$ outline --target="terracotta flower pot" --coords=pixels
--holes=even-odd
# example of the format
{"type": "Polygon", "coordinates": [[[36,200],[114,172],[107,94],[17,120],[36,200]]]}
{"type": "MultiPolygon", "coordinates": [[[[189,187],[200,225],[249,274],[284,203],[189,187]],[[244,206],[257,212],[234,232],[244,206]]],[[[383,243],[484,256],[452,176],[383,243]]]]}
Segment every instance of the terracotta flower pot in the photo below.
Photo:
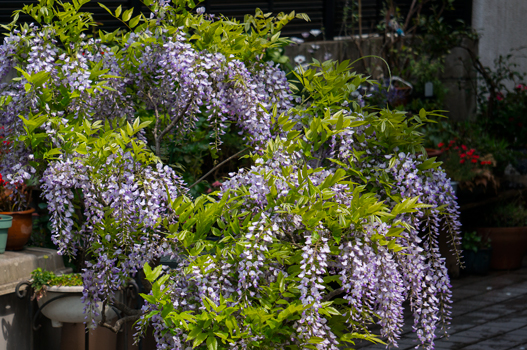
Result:
{"type": "Polygon", "coordinates": [[[509,270],[521,268],[524,256],[527,252],[527,227],[507,227],[503,228],[494,227],[490,228],[480,228],[476,231],[485,239],[491,239],[492,253],[490,267],[497,270],[509,270]]]}
{"type": "Polygon", "coordinates": [[[13,217],[12,224],[8,231],[8,235],[7,239],[6,250],[22,250],[27,242],[28,242],[32,232],[32,213],[36,210],[33,208],[25,211],[15,212],[0,212],[0,214],[12,216],[13,217]]]}
{"type": "Polygon", "coordinates": [[[428,157],[436,157],[440,156],[443,152],[443,151],[439,149],[425,148],[425,150],[427,154],[428,157]]]}

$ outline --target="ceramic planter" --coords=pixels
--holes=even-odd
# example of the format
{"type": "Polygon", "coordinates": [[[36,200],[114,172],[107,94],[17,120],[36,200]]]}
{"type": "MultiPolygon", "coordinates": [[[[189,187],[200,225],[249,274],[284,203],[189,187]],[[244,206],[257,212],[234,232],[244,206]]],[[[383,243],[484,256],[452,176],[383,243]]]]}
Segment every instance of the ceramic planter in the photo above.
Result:
{"type": "Polygon", "coordinates": [[[29,241],[32,231],[32,214],[36,210],[32,208],[26,211],[14,212],[1,212],[0,214],[12,216],[13,217],[12,224],[8,231],[8,236],[6,246],[6,250],[22,250],[25,244],[29,241]]]}
{"type": "MultiPolygon", "coordinates": [[[[42,314],[50,319],[53,327],[62,327],[62,323],[81,323],[85,322],[84,305],[81,299],[83,288],[82,286],[52,286],[47,288],[46,295],[38,300],[38,304],[41,309],[42,314]],[[45,303],[57,297],[61,297],[50,302],[44,306],[45,303]]],[[[107,320],[111,320],[119,315],[115,312],[111,307],[107,306],[105,311],[107,320]]],[[[98,305],[98,311],[100,315],[95,320],[96,322],[100,321],[102,317],[102,305],[98,305]]],[[[91,326],[89,322],[87,326],[91,326]]]]}
{"type": "Polygon", "coordinates": [[[524,256],[527,252],[527,227],[509,227],[505,228],[479,228],[477,233],[485,239],[490,239],[492,248],[491,262],[490,265],[492,269],[501,270],[509,270],[521,268],[524,256]]]}
{"type": "Polygon", "coordinates": [[[8,231],[12,224],[12,217],[8,215],[0,215],[0,254],[3,254],[5,251],[8,235],[8,231]]]}

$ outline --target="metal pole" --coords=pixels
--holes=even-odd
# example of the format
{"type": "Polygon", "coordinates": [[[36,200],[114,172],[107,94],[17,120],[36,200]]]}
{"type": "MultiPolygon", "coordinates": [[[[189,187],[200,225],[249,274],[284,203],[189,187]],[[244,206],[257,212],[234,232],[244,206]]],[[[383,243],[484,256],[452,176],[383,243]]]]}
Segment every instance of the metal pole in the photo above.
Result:
{"type": "Polygon", "coordinates": [[[91,329],[87,328],[85,334],[85,350],[89,350],[89,340],[90,330],[91,329]]]}

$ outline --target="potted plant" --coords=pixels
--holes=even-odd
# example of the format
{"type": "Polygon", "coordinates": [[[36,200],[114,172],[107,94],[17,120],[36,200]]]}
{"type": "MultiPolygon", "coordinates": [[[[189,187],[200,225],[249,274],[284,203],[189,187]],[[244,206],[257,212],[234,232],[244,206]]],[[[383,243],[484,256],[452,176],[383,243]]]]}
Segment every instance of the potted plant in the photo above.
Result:
{"type": "MultiPolygon", "coordinates": [[[[52,322],[52,327],[62,327],[62,323],[84,323],[86,316],[84,313],[84,304],[82,300],[83,284],[82,276],[78,273],[74,273],[58,275],[50,271],[45,271],[40,268],[38,268],[32,272],[30,282],[34,292],[33,299],[36,299],[43,315],[49,318],[52,322]]],[[[105,315],[106,319],[110,320],[118,316],[111,307],[105,306],[105,315]]],[[[97,305],[99,312],[99,322],[102,318],[102,305],[97,305]]]]}
{"type": "Polygon", "coordinates": [[[31,237],[33,227],[32,218],[35,209],[30,207],[32,196],[32,188],[26,185],[22,182],[14,186],[10,186],[2,177],[0,173],[0,214],[12,216],[12,224],[8,231],[6,246],[6,250],[22,250],[31,237]]]}
{"type": "Polygon", "coordinates": [[[466,232],[463,236],[462,244],[465,267],[465,272],[469,274],[475,274],[484,275],[488,273],[490,267],[491,255],[492,251],[490,239],[484,239],[474,231],[470,232],[466,232]]]}
{"type": "MultiPolygon", "coordinates": [[[[86,316],[84,312],[83,293],[84,288],[81,274],[75,273],[56,275],[55,273],[38,268],[32,272],[30,283],[34,293],[32,298],[37,300],[40,312],[45,316],[51,320],[52,327],[63,327],[65,323],[67,328],[62,332],[63,343],[68,342],[71,346],[72,343],[79,344],[79,348],[84,342],[85,335],[77,337],[73,334],[66,334],[75,329],[74,324],[81,324],[85,322],[86,316]]],[[[97,343],[97,348],[101,350],[112,350],[116,348],[117,336],[105,329],[94,329],[89,323],[91,343],[93,341],[97,343]]],[[[105,304],[99,303],[97,306],[99,313],[97,322],[103,319],[110,321],[119,316],[117,310],[105,304]]]]}
{"type": "Polygon", "coordinates": [[[7,215],[0,215],[0,254],[2,254],[5,252],[6,242],[7,244],[8,230],[12,224],[12,217],[7,215]]]}
{"type": "Polygon", "coordinates": [[[439,159],[443,162],[442,166],[447,174],[460,190],[466,190],[471,192],[479,186],[485,190],[490,189],[496,191],[499,186],[499,182],[492,172],[491,167],[497,165],[491,154],[480,156],[476,150],[467,146],[455,138],[447,143],[442,142],[437,145],[442,153],[439,159]]]}
{"type": "Polygon", "coordinates": [[[527,209],[521,202],[517,201],[518,202],[502,203],[496,206],[487,220],[489,227],[478,228],[478,233],[484,240],[490,239],[492,248],[491,265],[491,269],[504,270],[517,269],[521,267],[523,259],[527,250],[527,209]]]}

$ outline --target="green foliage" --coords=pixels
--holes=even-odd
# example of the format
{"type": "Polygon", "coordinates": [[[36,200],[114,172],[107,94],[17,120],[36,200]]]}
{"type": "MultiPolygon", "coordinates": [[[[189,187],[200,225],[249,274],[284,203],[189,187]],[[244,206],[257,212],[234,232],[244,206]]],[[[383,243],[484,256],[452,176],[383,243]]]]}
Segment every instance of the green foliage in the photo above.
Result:
{"type": "Polygon", "coordinates": [[[515,201],[511,201],[513,202],[501,203],[495,206],[490,215],[487,221],[490,226],[497,227],[520,227],[527,226],[527,209],[523,203],[515,201]]]}
{"type": "MultiPolygon", "coordinates": [[[[327,117],[332,113],[337,113],[349,100],[354,110],[360,110],[360,104],[350,95],[361,85],[366,84],[370,85],[375,83],[363,76],[352,71],[348,60],[340,63],[333,61],[326,61],[322,63],[315,60],[311,68],[306,69],[299,67],[299,72],[294,72],[296,79],[293,83],[301,84],[300,88],[295,85],[296,93],[302,97],[302,102],[291,111],[294,114],[303,115],[303,123],[316,116],[323,116],[327,117]]],[[[390,149],[398,147],[405,151],[416,152],[422,152],[422,135],[419,131],[424,124],[436,122],[430,117],[442,117],[439,110],[428,112],[423,109],[416,115],[408,116],[406,112],[384,109],[377,112],[364,108],[360,120],[342,116],[341,125],[356,127],[369,124],[368,134],[374,133],[379,136],[377,140],[373,141],[371,147],[378,146],[390,149]]],[[[326,141],[330,136],[325,127],[313,121],[312,125],[313,131],[306,134],[309,141],[315,142],[315,151],[319,149],[320,144],[326,141]],[[321,138],[317,141],[311,140],[311,134],[321,138]]],[[[294,126],[294,122],[290,122],[284,126],[286,131],[294,126]]],[[[341,118],[339,114],[336,118],[341,118]]]]}
{"type": "Polygon", "coordinates": [[[71,274],[57,275],[51,271],[47,271],[37,268],[31,274],[31,286],[34,290],[34,294],[33,298],[39,299],[44,296],[46,291],[46,287],[55,286],[82,286],[83,284],[82,278],[80,274],[71,274]]]}
{"type": "Polygon", "coordinates": [[[527,74],[518,72],[518,64],[513,61],[514,55],[511,53],[504,56],[500,55],[494,62],[494,68],[484,67],[485,73],[485,84],[481,84],[478,94],[478,102],[480,113],[478,120],[486,132],[492,135],[499,140],[508,143],[511,147],[522,148],[527,147],[527,138],[525,135],[525,128],[527,128],[527,84],[525,80],[527,74]]]}
{"type": "Polygon", "coordinates": [[[472,250],[475,254],[480,249],[486,249],[490,248],[491,244],[490,239],[483,240],[483,238],[474,231],[470,232],[466,232],[463,236],[463,241],[462,246],[463,250],[472,250]]]}

